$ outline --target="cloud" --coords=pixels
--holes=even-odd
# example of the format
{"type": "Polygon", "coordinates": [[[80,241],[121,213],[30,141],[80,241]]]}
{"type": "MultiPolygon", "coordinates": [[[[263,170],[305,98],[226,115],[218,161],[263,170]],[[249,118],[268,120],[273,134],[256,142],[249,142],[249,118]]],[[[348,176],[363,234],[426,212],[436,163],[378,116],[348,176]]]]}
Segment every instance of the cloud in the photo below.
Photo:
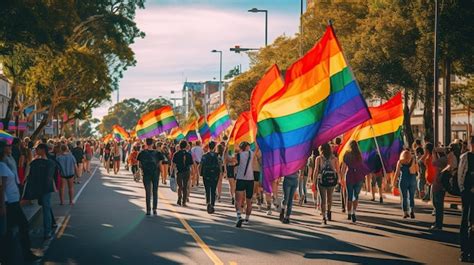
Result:
{"type": "MultiPolygon", "coordinates": [[[[235,66],[241,64],[244,71],[248,66],[248,55],[231,53],[228,49],[235,45],[256,48],[264,45],[264,13],[247,13],[245,7],[241,10],[231,9],[218,9],[207,6],[203,7],[198,5],[180,6],[165,6],[153,5],[137,12],[136,21],[139,28],[146,33],[146,38],[136,40],[132,47],[136,54],[137,64],[124,73],[124,77],[120,83],[120,99],[135,97],[142,100],[158,96],[169,97],[171,90],[180,91],[185,80],[192,81],[205,81],[219,78],[219,55],[209,52],[214,49],[223,50],[223,75],[235,66]]],[[[275,13],[270,12],[268,21],[269,43],[281,34],[292,35],[298,30],[298,13],[291,14],[275,13]]],[[[94,110],[94,117],[100,118],[107,113],[107,109],[112,103],[106,103],[94,110]]],[[[112,97],[115,104],[116,98],[115,92],[112,97]]]]}

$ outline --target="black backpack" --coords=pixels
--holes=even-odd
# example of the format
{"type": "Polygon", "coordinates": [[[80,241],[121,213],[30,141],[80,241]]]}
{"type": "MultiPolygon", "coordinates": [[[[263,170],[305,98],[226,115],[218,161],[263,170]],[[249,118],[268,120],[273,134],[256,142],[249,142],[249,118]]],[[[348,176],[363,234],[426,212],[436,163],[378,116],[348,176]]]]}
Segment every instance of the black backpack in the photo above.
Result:
{"type": "Polygon", "coordinates": [[[321,155],[321,159],[323,160],[323,165],[321,169],[320,168],[320,173],[319,184],[324,187],[333,187],[337,185],[338,181],[338,177],[335,171],[332,167],[330,159],[327,159],[322,156],[321,155]]]}
{"type": "Polygon", "coordinates": [[[219,161],[217,154],[211,152],[211,153],[206,154],[201,162],[202,171],[202,175],[207,178],[214,177],[218,176],[220,172],[219,161]]]}
{"type": "Polygon", "coordinates": [[[143,175],[151,175],[156,173],[157,171],[157,166],[156,155],[155,151],[149,150],[142,150],[143,153],[141,157],[143,157],[140,162],[142,167],[143,175]]]}

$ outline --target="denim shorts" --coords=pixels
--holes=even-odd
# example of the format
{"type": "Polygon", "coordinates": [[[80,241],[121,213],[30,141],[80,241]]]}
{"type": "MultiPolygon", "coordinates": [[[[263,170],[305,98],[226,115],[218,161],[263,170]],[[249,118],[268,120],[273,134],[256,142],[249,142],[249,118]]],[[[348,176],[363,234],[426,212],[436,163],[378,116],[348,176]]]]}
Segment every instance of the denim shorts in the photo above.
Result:
{"type": "Polygon", "coordinates": [[[349,201],[355,201],[359,199],[359,194],[363,185],[363,180],[356,183],[351,184],[347,183],[347,197],[349,201]]]}

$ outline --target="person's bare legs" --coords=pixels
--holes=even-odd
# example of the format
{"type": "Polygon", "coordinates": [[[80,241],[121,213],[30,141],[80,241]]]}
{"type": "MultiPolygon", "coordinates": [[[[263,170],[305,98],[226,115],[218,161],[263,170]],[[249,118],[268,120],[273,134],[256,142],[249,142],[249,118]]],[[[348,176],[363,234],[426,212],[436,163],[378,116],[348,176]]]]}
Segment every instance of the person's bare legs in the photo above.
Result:
{"type": "Polygon", "coordinates": [[[222,191],[222,184],[224,176],[224,173],[221,173],[219,177],[217,187],[217,191],[218,199],[220,199],[222,191]]]}
{"type": "Polygon", "coordinates": [[[230,193],[232,198],[236,198],[235,197],[236,180],[233,178],[228,178],[230,189],[230,193]]]}
{"type": "Polygon", "coordinates": [[[67,179],[68,188],[69,198],[69,204],[71,205],[75,204],[73,203],[74,191],[74,187],[73,178],[69,178],[71,179],[67,179]]]}

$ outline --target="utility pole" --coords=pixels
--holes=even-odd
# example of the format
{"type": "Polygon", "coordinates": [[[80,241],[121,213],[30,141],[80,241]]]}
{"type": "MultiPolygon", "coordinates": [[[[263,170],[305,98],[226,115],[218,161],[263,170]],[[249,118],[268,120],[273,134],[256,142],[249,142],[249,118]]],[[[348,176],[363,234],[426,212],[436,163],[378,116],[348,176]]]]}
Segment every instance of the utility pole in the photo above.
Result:
{"type": "Polygon", "coordinates": [[[444,143],[447,147],[451,142],[451,62],[450,58],[446,58],[445,65],[444,91],[444,113],[443,111],[444,117],[444,143]]]}
{"type": "Polygon", "coordinates": [[[435,0],[435,11],[434,42],[434,81],[433,79],[434,85],[434,142],[434,146],[437,146],[439,141],[439,100],[438,67],[438,13],[438,0],[435,0]]]}

